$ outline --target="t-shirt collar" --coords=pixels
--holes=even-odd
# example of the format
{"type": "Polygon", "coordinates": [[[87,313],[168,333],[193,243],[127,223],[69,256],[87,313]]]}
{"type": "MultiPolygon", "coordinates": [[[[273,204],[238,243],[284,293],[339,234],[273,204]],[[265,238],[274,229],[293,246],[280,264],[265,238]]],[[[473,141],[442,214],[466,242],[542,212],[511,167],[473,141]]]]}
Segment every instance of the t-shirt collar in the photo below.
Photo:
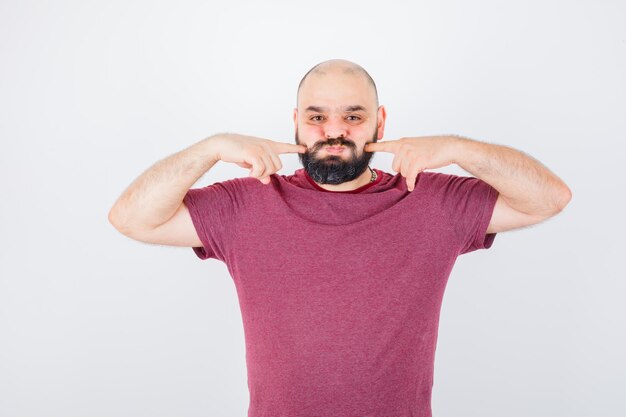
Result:
{"type": "Polygon", "coordinates": [[[305,169],[301,168],[300,170],[304,176],[313,187],[318,190],[327,192],[336,193],[359,193],[377,184],[382,180],[383,174],[379,169],[373,168],[377,175],[377,178],[372,182],[365,184],[358,188],[353,190],[343,191],[333,191],[325,189],[320,186],[313,180],[305,169]]]}

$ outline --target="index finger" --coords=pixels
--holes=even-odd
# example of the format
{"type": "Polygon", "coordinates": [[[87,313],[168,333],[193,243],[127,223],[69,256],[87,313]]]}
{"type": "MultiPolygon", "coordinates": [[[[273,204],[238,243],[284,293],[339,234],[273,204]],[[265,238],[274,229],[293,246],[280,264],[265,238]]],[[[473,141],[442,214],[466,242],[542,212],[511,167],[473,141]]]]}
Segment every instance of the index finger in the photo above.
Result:
{"type": "Polygon", "coordinates": [[[395,153],[398,144],[398,140],[384,140],[386,141],[370,142],[366,143],[365,148],[364,146],[365,151],[370,152],[376,152],[378,151],[395,153]]]}
{"type": "Polygon", "coordinates": [[[271,145],[277,154],[292,153],[304,153],[307,151],[307,147],[304,145],[271,141],[271,145]]]}

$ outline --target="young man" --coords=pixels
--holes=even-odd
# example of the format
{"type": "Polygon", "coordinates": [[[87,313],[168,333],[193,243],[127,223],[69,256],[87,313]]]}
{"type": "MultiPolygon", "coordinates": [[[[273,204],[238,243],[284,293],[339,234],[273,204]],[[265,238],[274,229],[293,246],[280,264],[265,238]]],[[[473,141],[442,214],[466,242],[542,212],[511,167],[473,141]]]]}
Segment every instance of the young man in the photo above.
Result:
{"type": "Polygon", "coordinates": [[[430,416],[434,358],[440,308],[446,282],[458,255],[492,246],[496,233],[538,223],[560,212],[572,197],[566,184],[537,161],[519,151],[458,136],[411,137],[382,141],[386,116],[385,106],[379,106],[375,83],[363,68],[346,60],[330,60],[317,65],[300,82],[294,116],[296,144],[234,134],[215,134],[155,164],[132,183],[112,208],[108,218],[120,232],[141,242],[191,247],[200,259],[214,258],[225,262],[236,285],[244,323],[250,397],[249,416],[430,416]],[[189,188],[219,160],[250,169],[250,175],[194,189],[189,188]],[[276,174],[282,167],[279,154],[297,152],[303,167],[291,175],[276,174]],[[368,166],[375,151],[394,153],[393,174],[368,166]],[[476,177],[467,177],[424,171],[456,163],[476,177]]]}

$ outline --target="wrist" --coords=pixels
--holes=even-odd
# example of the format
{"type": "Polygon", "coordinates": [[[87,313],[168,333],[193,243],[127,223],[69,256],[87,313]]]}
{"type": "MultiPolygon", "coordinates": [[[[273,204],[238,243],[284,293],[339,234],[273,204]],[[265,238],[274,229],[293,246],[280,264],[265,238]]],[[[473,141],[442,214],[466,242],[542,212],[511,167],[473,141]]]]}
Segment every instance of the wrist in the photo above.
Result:
{"type": "Polygon", "coordinates": [[[462,160],[463,155],[467,152],[467,145],[470,140],[464,137],[457,135],[448,136],[450,153],[450,160],[452,164],[460,165],[462,160]]]}
{"type": "Polygon", "coordinates": [[[218,140],[219,140],[221,134],[215,134],[210,136],[209,136],[194,145],[196,154],[205,161],[210,162],[212,166],[220,160],[218,140]]]}

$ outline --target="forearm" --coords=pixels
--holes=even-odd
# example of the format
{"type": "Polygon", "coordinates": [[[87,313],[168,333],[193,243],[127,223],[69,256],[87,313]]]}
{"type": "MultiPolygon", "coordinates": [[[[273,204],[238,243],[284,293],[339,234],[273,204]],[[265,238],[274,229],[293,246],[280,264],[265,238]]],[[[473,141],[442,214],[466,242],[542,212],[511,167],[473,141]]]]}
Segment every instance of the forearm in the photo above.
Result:
{"type": "Polygon", "coordinates": [[[118,229],[127,232],[149,230],[162,224],[171,218],[180,206],[185,195],[192,185],[218,161],[213,139],[217,136],[210,136],[183,150],[169,156],[157,162],[135,179],[121,195],[109,212],[109,221],[118,229]]]}
{"type": "Polygon", "coordinates": [[[506,146],[485,143],[462,137],[454,137],[457,139],[454,155],[454,162],[465,170],[494,187],[512,208],[528,214],[545,215],[554,215],[564,208],[571,198],[571,192],[566,184],[556,175],[534,158],[518,150],[506,146]]]}

